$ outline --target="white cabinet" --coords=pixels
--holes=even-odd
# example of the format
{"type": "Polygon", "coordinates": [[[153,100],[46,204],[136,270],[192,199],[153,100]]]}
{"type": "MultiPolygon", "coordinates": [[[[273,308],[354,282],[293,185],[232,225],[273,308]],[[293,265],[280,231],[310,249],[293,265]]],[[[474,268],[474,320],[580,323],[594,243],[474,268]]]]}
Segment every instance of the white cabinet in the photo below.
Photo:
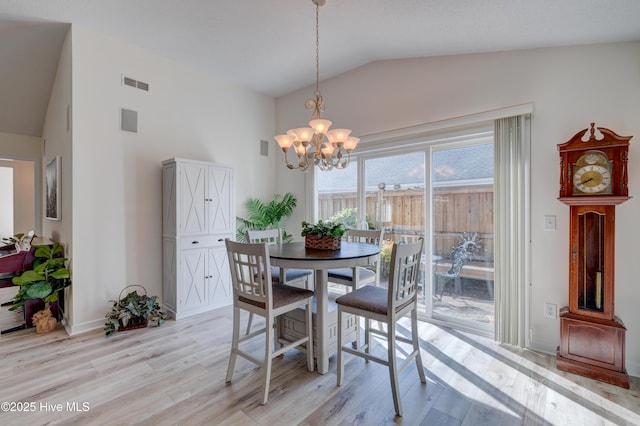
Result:
{"type": "Polygon", "coordinates": [[[228,166],[191,160],[173,159],[163,162],[163,305],[170,315],[178,319],[231,304],[232,298],[230,275],[224,242],[225,238],[235,238],[235,224],[233,170],[228,166]]]}

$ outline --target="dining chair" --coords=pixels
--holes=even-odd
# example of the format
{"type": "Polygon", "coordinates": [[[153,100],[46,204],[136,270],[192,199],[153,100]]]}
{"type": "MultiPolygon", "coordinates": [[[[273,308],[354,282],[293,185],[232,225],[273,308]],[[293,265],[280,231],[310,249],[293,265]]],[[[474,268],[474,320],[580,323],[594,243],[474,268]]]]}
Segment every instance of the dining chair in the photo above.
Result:
{"type": "Polygon", "coordinates": [[[241,243],[226,239],[225,241],[231,274],[233,297],[233,326],[231,350],[226,379],[227,383],[231,382],[237,357],[240,356],[258,365],[262,371],[263,377],[261,405],[267,404],[268,399],[271,371],[273,359],[287,351],[306,343],[307,365],[309,371],[313,371],[314,367],[311,307],[313,292],[309,290],[277,283],[273,284],[271,274],[265,272],[271,269],[268,247],[266,243],[241,243]],[[276,317],[299,308],[305,308],[305,336],[286,344],[280,339],[282,346],[276,349],[274,343],[275,321],[276,317]],[[241,309],[265,317],[265,327],[250,334],[240,336],[240,313],[241,309]],[[260,360],[241,348],[239,344],[265,332],[264,360],[260,360]]]}
{"type": "MultiPolygon", "coordinates": [[[[294,285],[300,283],[304,283],[305,288],[309,290],[310,282],[309,277],[313,275],[313,271],[301,269],[289,269],[274,267],[271,268],[272,283],[280,283],[288,285],[294,285]]],[[[252,243],[282,244],[282,232],[279,227],[274,229],[260,230],[246,230],[246,238],[247,242],[252,243]]],[[[249,334],[252,324],[253,316],[250,312],[246,330],[246,334],[249,334]]]]}
{"type": "Polygon", "coordinates": [[[423,239],[417,242],[393,245],[391,258],[389,284],[388,289],[369,285],[359,288],[336,299],[338,306],[338,343],[337,366],[337,385],[342,385],[344,373],[344,361],[343,351],[384,365],[388,366],[395,409],[398,416],[403,416],[398,383],[398,375],[415,359],[421,383],[427,383],[420,354],[420,347],[418,341],[417,314],[417,301],[423,239]],[[351,314],[365,317],[365,343],[355,348],[343,345],[343,314],[351,314]],[[372,354],[371,348],[371,335],[378,335],[387,338],[387,354],[386,358],[372,354]],[[396,334],[395,323],[408,313],[411,313],[411,339],[396,334]],[[396,352],[397,341],[412,344],[412,350],[399,367],[396,352]],[[386,331],[370,327],[372,319],[387,324],[386,331]]]}
{"type": "MultiPolygon", "coordinates": [[[[332,283],[339,284],[346,286],[348,290],[352,290],[373,282],[377,286],[379,285],[380,273],[380,267],[379,256],[375,262],[369,265],[349,268],[328,269],[328,281],[332,283]]],[[[352,229],[345,231],[344,240],[348,242],[356,242],[372,244],[381,246],[383,239],[383,230],[357,230],[352,229]]]]}

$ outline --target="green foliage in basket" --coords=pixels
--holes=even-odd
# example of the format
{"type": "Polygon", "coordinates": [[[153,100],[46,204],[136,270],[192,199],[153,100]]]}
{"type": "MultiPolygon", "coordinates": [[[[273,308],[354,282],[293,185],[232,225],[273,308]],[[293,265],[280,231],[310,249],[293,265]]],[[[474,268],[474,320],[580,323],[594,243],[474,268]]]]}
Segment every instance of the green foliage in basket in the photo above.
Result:
{"type": "Polygon", "coordinates": [[[139,319],[147,322],[148,326],[161,326],[167,318],[167,314],[161,311],[156,296],[139,295],[136,290],[129,293],[118,301],[112,300],[113,306],[111,311],[106,314],[106,322],[104,328],[106,337],[118,331],[119,327],[125,327],[134,320],[139,319]]]}
{"type": "Polygon", "coordinates": [[[302,222],[302,231],[301,236],[314,235],[321,239],[323,236],[327,236],[335,238],[341,238],[345,234],[346,230],[344,226],[340,223],[329,221],[324,222],[320,220],[315,224],[311,224],[305,221],[302,222]]]}

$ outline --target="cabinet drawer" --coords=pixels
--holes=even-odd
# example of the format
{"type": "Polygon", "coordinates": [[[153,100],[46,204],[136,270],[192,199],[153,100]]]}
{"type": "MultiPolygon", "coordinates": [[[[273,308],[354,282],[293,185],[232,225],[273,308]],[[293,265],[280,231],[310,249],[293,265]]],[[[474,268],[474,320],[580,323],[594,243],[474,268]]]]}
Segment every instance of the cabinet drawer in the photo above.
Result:
{"type": "Polygon", "coordinates": [[[197,236],[187,237],[180,238],[179,249],[190,249],[202,247],[224,246],[224,242],[225,238],[231,238],[231,235],[205,235],[201,236],[197,236]]]}

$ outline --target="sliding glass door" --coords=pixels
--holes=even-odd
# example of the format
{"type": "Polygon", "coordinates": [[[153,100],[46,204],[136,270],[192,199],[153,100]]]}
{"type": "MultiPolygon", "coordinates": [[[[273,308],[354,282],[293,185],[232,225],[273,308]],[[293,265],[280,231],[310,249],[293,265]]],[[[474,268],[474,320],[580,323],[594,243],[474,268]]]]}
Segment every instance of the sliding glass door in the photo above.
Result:
{"type": "Polygon", "coordinates": [[[432,258],[431,317],[444,321],[463,324],[468,327],[493,332],[495,315],[494,302],[494,262],[493,249],[494,233],[493,229],[494,161],[492,140],[475,140],[453,145],[445,144],[432,146],[430,159],[431,185],[430,198],[432,225],[431,245],[432,258]]]}
{"type": "MultiPolygon", "coordinates": [[[[381,257],[381,271],[380,284],[387,287],[388,281],[391,252],[394,243],[399,241],[412,242],[425,237],[425,150],[420,151],[396,154],[386,153],[382,156],[364,158],[360,163],[364,169],[364,176],[366,203],[366,212],[367,224],[369,228],[384,229],[381,257]]],[[[424,284],[421,290],[421,301],[424,297],[424,284]]],[[[424,274],[421,281],[424,283],[424,274]]]]}
{"type": "Polygon", "coordinates": [[[415,144],[411,150],[392,148],[362,153],[347,169],[327,172],[315,172],[317,219],[339,220],[351,228],[376,228],[385,230],[381,258],[381,285],[388,285],[389,261],[393,243],[402,241],[409,242],[424,238],[423,274],[419,301],[421,315],[425,318],[480,331],[486,334],[493,333],[494,321],[493,282],[493,172],[494,162],[492,133],[452,139],[415,144]]]}

